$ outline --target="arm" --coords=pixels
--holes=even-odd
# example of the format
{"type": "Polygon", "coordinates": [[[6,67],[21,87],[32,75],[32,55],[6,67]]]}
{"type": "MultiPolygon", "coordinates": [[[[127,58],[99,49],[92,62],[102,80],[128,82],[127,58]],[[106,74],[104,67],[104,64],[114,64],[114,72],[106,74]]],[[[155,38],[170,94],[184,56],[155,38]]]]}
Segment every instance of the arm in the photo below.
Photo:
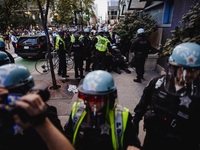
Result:
{"type": "MultiPolygon", "coordinates": [[[[35,125],[37,126],[32,125],[37,131],[40,135],[50,150],[63,150],[70,149],[70,150],[74,149],[73,147],[65,136],[53,125],[47,117],[45,117],[43,121],[38,125],[35,125]]],[[[39,95],[35,94],[28,94],[26,95],[21,97],[20,100],[16,101],[15,104],[16,106],[20,107],[26,111],[30,116],[38,116],[45,112],[46,106],[45,104],[39,95]]],[[[20,126],[19,122],[18,123],[20,126]]]]}
{"type": "Polygon", "coordinates": [[[59,131],[49,120],[48,118],[45,118],[44,122],[40,125],[36,127],[35,128],[40,135],[43,139],[47,145],[49,149],[50,150],[74,150],[73,146],[71,144],[67,138],[60,132],[59,131]]]}
{"type": "Polygon", "coordinates": [[[129,116],[128,117],[126,129],[124,133],[123,145],[123,149],[132,150],[137,150],[141,149],[140,141],[138,137],[137,136],[136,128],[135,127],[133,123],[132,122],[132,116],[129,112],[129,116]]]}

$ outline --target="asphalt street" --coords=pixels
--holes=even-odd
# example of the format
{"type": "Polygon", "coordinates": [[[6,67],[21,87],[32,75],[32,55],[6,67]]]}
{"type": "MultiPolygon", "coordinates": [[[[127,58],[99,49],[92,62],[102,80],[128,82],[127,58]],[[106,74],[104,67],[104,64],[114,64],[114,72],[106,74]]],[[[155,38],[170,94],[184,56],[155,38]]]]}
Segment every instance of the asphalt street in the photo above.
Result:
{"type": "MultiPolygon", "coordinates": [[[[112,75],[114,79],[115,84],[117,88],[118,94],[117,103],[129,109],[132,115],[134,115],[134,109],[140,99],[144,89],[148,82],[153,78],[160,75],[154,70],[150,70],[146,69],[144,76],[145,80],[142,81],[142,83],[136,83],[132,80],[136,78],[136,73],[133,68],[129,68],[132,74],[128,74],[124,71],[123,70],[121,74],[114,73],[116,72],[111,72],[112,75]]],[[[51,90],[51,95],[50,99],[47,103],[56,107],[58,112],[58,115],[61,121],[62,127],[67,122],[74,102],[77,101],[77,93],[73,93],[68,91],[68,88],[69,84],[75,85],[77,86],[83,81],[77,80],[74,77],[74,70],[71,70],[66,73],[70,76],[67,80],[63,81],[62,82],[61,77],[56,75],[57,84],[58,84],[62,85],[60,89],[56,91],[55,90],[51,90]]],[[[35,85],[36,84],[44,83],[49,85],[47,86],[52,86],[52,83],[51,74],[49,73],[45,75],[42,75],[37,72],[34,69],[30,71],[35,81],[35,85]]],[[[143,130],[143,121],[140,122],[139,139],[141,140],[141,144],[143,141],[145,133],[143,130]]],[[[10,50],[6,50],[11,53],[14,57],[16,59],[21,59],[21,58],[17,56],[14,52],[12,45],[10,50]]]]}

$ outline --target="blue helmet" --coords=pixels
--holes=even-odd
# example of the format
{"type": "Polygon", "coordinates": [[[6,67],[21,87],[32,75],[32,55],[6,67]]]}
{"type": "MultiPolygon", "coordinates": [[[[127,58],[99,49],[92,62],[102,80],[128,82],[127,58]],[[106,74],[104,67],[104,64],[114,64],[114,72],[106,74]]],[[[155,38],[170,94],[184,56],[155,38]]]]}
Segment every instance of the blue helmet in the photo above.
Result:
{"type": "Polygon", "coordinates": [[[28,91],[34,86],[34,82],[33,78],[30,74],[29,70],[24,66],[19,64],[7,64],[0,67],[0,86],[3,86],[11,92],[15,93],[19,93],[24,94],[28,91]]]}
{"type": "Polygon", "coordinates": [[[98,33],[104,33],[104,31],[101,27],[98,31],[98,33]]]}
{"type": "Polygon", "coordinates": [[[86,33],[90,33],[90,29],[87,28],[83,31],[86,33]]]}
{"type": "MultiPolygon", "coordinates": [[[[114,106],[117,96],[117,92],[115,84],[114,86],[114,81],[112,75],[109,73],[105,71],[99,70],[95,71],[93,71],[87,74],[84,79],[83,82],[83,84],[79,87],[78,94],[78,98],[77,109],[79,108],[79,104],[83,104],[84,103],[86,107],[85,107],[89,114],[90,111],[92,111],[94,115],[94,118],[97,113],[95,112],[100,112],[104,113],[105,117],[108,117],[109,109],[112,109],[115,105],[114,106]]],[[[91,125],[95,128],[95,124],[91,125]]]]}
{"type": "Polygon", "coordinates": [[[0,51],[0,66],[2,66],[2,65],[11,63],[10,59],[6,53],[2,51],[0,51]]]}
{"type": "Polygon", "coordinates": [[[169,63],[172,65],[179,65],[191,67],[200,67],[200,45],[199,45],[195,43],[182,43],[178,45],[174,48],[174,49],[170,57],[169,58],[169,63]]]}
{"type": "Polygon", "coordinates": [[[0,48],[3,47],[5,47],[5,45],[4,41],[0,38],[0,48]]]}
{"type": "Polygon", "coordinates": [[[181,43],[175,47],[170,57],[169,58],[169,64],[167,69],[165,87],[168,92],[174,95],[183,96],[191,96],[200,97],[200,77],[199,79],[200,71],[200,45],[199,45],[195,43],[181,43]]]}
{"type": "Polygon", "coordinates": [[[87,74],[85,78],[84,79],[83,84],[79,90],[81,92],[85,94],[92,95],[105,95],[110,93],[116,90],[116,85],[115,87],[113,78],[111,74],[105,71],[97,70],[98,71],[93,71],[87,74]]]}

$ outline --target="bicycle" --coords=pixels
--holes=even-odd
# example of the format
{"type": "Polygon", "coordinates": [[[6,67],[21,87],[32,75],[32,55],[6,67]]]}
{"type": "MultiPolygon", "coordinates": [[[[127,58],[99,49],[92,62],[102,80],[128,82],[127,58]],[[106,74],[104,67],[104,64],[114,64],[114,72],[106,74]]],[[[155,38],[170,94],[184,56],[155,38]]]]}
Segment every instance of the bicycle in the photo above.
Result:
{"type": "MultiPolygon", "coordinates": [[[[35,65],[35,69],[38,73],[43,74],[48,74],[50,71],[51,70],[48,56],[48,54],[46,51],[45,58],[46,59],[41,59],[36,62],[35,65]]],[[[56,70],[57,72],[59,65],[59,58],[57,54],[57,51],[55,50],[54,49],[52,53],[51,51],[53,66],[54,70],[56,70]]],[[[66,61],[67,71],[72,70],[70,69],[74,68],[74,62],[73,57],[69,57],[67,53],[66,55],[66,61]]]]}

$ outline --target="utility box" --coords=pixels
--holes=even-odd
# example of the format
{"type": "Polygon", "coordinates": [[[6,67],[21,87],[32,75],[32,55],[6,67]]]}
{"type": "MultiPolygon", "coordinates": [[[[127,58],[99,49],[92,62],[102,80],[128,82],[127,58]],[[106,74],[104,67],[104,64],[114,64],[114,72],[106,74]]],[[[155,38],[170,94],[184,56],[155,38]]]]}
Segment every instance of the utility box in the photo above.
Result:
{"type": "Polygon", "coordinates": [[[155,70],[157,65],[157,63],[158,55],[154,54],[149,54],[147,60],[146,58],[145,66],[145,70],[155,70]]]}

